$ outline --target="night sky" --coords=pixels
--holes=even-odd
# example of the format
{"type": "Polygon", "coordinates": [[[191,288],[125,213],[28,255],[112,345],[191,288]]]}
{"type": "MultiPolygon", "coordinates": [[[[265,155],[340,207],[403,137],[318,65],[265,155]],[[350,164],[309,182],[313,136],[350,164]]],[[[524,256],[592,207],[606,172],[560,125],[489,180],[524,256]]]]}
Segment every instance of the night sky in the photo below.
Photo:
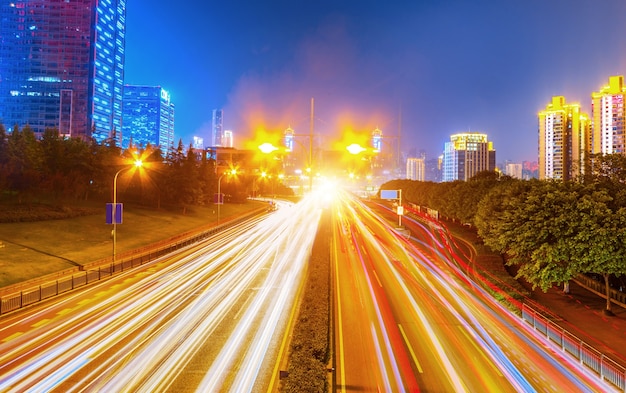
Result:
{"type": "Polygon", "coordinates": [[[553,95],[565,95],[567,102],[581,102],[584,111],[590,114],[590,94],[607,84],[610,75],[626,75],[626,0],[521,0],[427,1],[321,0],[304,2],[295,0],[239,0],[217,1],[127,0],[126,84],[159,85],[168,90],[176,107],[175,138],[188,146],[194,135],[205,137],[205,146],[210,143],[212,109],[224,109],[224,128],[234,130],[236,148],[249,148],[260,139],[278,139],[288,125],[301,134],[309,133],[311,98],[315,98],[314,129],[328,147],[338,148],[348,140],[361,137],[362,144],[376,126],[392,138],[400,133],[402,151],[413,156],[424,151],[430,159],[440,154],[453,132],[485,132],[494,143],[498,161],[537,161],[537,113],[550,102],[553,95]]]}

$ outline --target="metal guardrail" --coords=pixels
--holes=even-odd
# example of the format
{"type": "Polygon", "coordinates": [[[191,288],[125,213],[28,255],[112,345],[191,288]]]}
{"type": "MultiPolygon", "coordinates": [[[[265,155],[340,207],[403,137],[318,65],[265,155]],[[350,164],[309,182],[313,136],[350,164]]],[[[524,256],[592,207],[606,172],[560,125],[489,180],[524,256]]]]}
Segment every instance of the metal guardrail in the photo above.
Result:
{"type": "Polygon", "coordinates": [[[597,374],[603,380],[608,382],[623,392],[626,392],[626,368],[612,360],[568,331],[548,319],[528,305],[522,304],[522,319],[531,325],[534,329],[542,334],[551,342],[557,346],[563,351],[597,374]]]}
{"type": "Polygon", "coordinates": [[[121,255],[119,260],[114,263],[108,258],[81,266],[79,271],[72,269],[65,271],[63,275],[54,275],[53,278],[38,280],[37,284],[31,282],[3,288],[0,297],[0,316],[13,311],[86,285],[112,276],[116,274],[144,264],[184,247],[198,242],[230,226],[237,224],[253,216],[266,212],[264,207],[245,215],[206,230],[181,235],[171,239],[159,246],[154,246],[128,252],[121,255]]]}

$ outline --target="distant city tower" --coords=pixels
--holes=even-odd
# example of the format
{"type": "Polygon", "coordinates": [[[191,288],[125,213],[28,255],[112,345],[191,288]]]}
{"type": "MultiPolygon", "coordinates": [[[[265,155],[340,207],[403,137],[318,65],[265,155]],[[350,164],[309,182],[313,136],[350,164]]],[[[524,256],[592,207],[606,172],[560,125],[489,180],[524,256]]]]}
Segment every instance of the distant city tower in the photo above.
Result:
{"type": "Polygon", "coordinates": [[[212,136],[213,146],[223,146],[224,131],[223,124],[223,110],[219,109],[214,109],[212,119],[212,131],[213,135],[212,136]]]}
{"type": "Polygon", "coordinates": [[[382,130],[381,130],[377,128],[376,129],[372,131],[372,147],[375,151],[379,153],[382,152],[382,141],[383,135],[382,130]]]}

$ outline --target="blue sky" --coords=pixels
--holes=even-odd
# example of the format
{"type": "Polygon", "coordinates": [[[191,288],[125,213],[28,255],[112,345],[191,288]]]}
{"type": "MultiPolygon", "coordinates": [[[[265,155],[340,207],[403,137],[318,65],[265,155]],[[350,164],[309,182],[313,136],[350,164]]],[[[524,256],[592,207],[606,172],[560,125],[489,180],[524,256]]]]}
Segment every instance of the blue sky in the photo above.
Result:
{"type": "Polygon", "coordinates": [[[610,75],[626,75],[626,0],[476,0],[472,1],[436,0],[425,1],[323,0],[317,1],[251,0],[211,1],[131,0],[127,1],[126,84],[159,85],[168,90],[176,107],[175,138],[188,145],[195,134],[209,140],[212,109],[224,109],[224,128],[234,130],[236,147],[242,148],[262,130],[269,135],[279,135],[289,125],[300,133],[309,133],[311,98],[315,100],[314,131],[329,147],[343,140],[346,129],[356,135],[365,135],[378,126],[389,137],[400,134],[402,152],[414,154],[423,150],[431,158],[441,153],[451,134],[468,131],[485,132],[494,143],[498,161],[537,161],[537,112],[545,107],[553,95],[565,95],[567,102],[579,102],[585,111],[590,112],[590,94],[607,83],[610,75]]]}

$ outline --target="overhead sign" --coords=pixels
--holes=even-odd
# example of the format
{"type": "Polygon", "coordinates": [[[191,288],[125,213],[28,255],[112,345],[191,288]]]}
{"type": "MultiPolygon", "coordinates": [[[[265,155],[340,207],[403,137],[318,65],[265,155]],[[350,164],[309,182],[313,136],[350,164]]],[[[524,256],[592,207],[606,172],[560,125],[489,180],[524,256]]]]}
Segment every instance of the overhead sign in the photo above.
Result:
{"type": "Polygon", "coordinates": [[[381,190],[380,193],[382,199],[399,199],[398,196],[398,190],[381,190]]]}

